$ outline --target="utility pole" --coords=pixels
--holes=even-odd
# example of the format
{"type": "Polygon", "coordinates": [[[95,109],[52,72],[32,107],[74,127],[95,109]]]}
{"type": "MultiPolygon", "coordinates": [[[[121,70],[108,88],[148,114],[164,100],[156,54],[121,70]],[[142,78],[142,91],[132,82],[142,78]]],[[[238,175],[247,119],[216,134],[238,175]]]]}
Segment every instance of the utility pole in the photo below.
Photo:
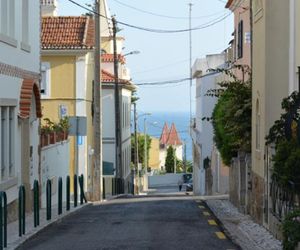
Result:
{"type": "Polygon", "coordinates": [[[184,160],[183,158],[184,171],[186,174],[187,170],[186,162],[187,164],[186,159],[186,140],[184,140],[184,146],[183,144],[184,148],[184,160]]]}
{"type": "Polygon", "coordinates": [[[176,151],[176,147],[177,145],[175,140],[174,153],[174,172],[176,175],[177,162],[176,151]]]}
{"type": "Polygon", "coordinates": [[[148,166],[147,161],[148,161],[147,158],[147,136],[146,132],[147,134],[146,123],[146,116],[144,119],[144,165],[146,172],[147,170],[147,164],[148,166]]]}
{"type": "Polygon", "coordinates": [[[136,102],[133,103],[134,107],[134,131],[135,143],[134,160],[136,173],[137,179],[137,183],[138,189],[137,194],[139,194],[139,177],[138,160],[138,144],[137,127],[137,115],[136,106],[136,102]]]}
{"type": "Polygon", "coordinates": [[[192,3],[189,3],[189,55],[189,61],[190,79],[190,88],[189,92],[190,98],[190,127],[192,123],[192,29],[191,19],[192,11],[192,3]]]}
{"type": "Polygon", "coordinates": [[[119,62],[118,61],[117,47],[116,40],[117,27],[116,26],[116,20],[113,16],[112,18],[113,28],[113,41],[114,61],[114,68],[115,88],[115,133],[116,141],[115,139],[116,145],[115,143],[116,147],[115,149],[116,153],[115,157],[116,159],[116,175],[118,178],[122,178],[122,158],[121,151],[122,153],[121,136],[121,123],[120,118],[121,120],[120,113],[120,100],[119,87],[118,66],[119,62]]]}
{"type": "MultiPolygon", "coordinates": [[[[101,98],[102,94],[101,79],[101,66],[100,49],[101,45],[100,28],[100,20],[99,15],[95,14],[95,50],[94,59],[95,65],[94,80],[93,85],[94,83],[94,118],[93,120],[94,132],[95,164],[92,164],[92,176],[93,180],[92,185],[93,194],[92,195],[94,201],[101,201],[103,197],[102,176],[102,109],[101,98]]],[[[95,12],[100,14],[100,4],[99,0],[95,0],[95,12]]]]}

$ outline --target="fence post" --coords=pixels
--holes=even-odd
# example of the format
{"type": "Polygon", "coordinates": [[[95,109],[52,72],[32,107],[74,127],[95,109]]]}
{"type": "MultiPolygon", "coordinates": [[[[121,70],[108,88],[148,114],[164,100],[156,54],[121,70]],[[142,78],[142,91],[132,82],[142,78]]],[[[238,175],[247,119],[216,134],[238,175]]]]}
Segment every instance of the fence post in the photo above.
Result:
{"type": "Polygon", "coordinates": [[[47,180],[46,193],[46,208],[47,206],[46,216],[47,220],[51,220],[51,206],[52,208],[51,199],[52,194],[51,185],[51,181],[49,180],[47,180]]]}
{"type": "Polygon", "coordinates": [[[39,224],[39,185],[37,180],[34,180],[34,197],[33,201],[34,209],[34,227],[37,227],[39,224]]]}
{"type": "Polygon", "coordinates": [[[104,192],[106,192],[105,187],[105,179],[103,176],[103,199],[107,198],[106,197],[106,193],[104,192]]]}
{"type": "Polygon", "coordinates": [[[0,248],[1,250],[5,247],[7,247],[7,197],[5,192],[1,190],[0,195],[0,248]],[[3,205],[3,209],[2,207],[3,205]]]}
{"type": "Polygon", "coordinates": [[[22,184],[19,188],[19,235],[21,238],[22,234],[25,234],[25,198],[26,200],[25,192],[25,188],[22,184]]]}
{"type": "Polygon", "coordinates": [[[66,179],[66,210],[69,211],[70,209],[70,176],[67,176],[66,179]]]}
{"type": "Polygon", "coordinates": [[[116,189],[116,195],[120,194],[119,193],[119,185],[118,184],[119,178],[116,178],[116,183],[115,181],[116,189]]]}
{"type": "Polygon", "coordinates": [[[87,202],[87,200],[84,193],[84,177],[82,173],[80,177],[79,175],[80,194],[80,203],[82,206],[83,202],[84,200],[86,204],[87,202]]]}
{"type": "Polygon", "coordinates": [[[78,188],[77,185],[78,187],[77,180],[77,176],[75,173],[74,178],[74,207],[77,207],[77,200],[78,192],[78,188]]]}
{"type": "Polygon", "coordinates": [[[62,214],[62,194],[63,182],[61,177],[59,177],[58,184],[58,215],[62,214]]]}

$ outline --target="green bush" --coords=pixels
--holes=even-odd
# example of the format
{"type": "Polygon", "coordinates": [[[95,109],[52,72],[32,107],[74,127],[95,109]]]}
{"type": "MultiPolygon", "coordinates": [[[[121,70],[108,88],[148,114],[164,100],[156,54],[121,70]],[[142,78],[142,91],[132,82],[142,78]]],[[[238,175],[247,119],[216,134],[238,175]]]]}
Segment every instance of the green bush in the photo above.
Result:
{"type": "Polygon", "coordinates": [[[284,239],[283,242],[283,249],[286,250],[294,250],[299,242],[300,242],[300,210],[295,210],[287,215],[284,221],[282,226],[284,239]]]}
{"type": "MultiPolygon", "coordinates": [[[[235,157],[238,151],[251,152],[251,126],[252,104],[252,90],[251,77],[245,82],[233,77],[233,79],[219,83],[222,88],[217,90],[212,90],[207,95],[219,97],[216,105],[213,111],[212,117],[212,121],[214,132],[214,140],[223,160],[226,165],[230,164],[233,157],[235,157]]],[[[232,73],[228,72],[228,70],[217,70],[222,73],[229,74],[232,78],[232,73]]]]}
{"type": "Polygon", "coordinates": [[[299,112],[300,100],[300,94],[297,92],[293,92],[291,95],[283,99],[282,104],[282,108],[285,112],[282,113],[280,119],[274,122],[274,125],[270,128],[268,136],[266,138],[266,145],[274,143],[275,147],[275,154],[273,158],[273,171],[272,175],[280,184],[284,186],[288,186],[289,182],[292,181],[298,186],[300,182],[300,116],[299,112]]]}
{"type": "Polygon", "coordinates": [[[289,141],[285,140],[281,140],[276,146],[276,150],[275,154],[273,158],[273,175],[280,184],[287,187],[289,180],[295,183],[299,183],[300,171],[300,149],[297,142],[294,140],[289,141]]]}

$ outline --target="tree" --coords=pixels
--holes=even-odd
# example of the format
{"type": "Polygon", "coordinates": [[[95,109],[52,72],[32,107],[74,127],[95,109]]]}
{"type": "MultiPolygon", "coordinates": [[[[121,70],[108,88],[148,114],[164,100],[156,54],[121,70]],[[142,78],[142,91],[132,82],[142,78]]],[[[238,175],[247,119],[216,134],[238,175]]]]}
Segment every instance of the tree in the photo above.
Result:
{"type": "MultiPolygon", "coordinates": [[[[144,156],[144,150],[145,140],[144,134],[138,134],[138,162],[141,163],[142,163],[143,168],[145,167],[144,156]]],[[[135,141],[134,134],[132,134],[131,137],[131,156],[132,162],[134,159],[135,145],[135,141]]],[[[147,145],[147,160],[149,163],[149,153],[151,146],[151,137],[148,135],[146,135],[147,145]]]]}
{"type": "Polygon", "coordinates": [[[174,150],[172,146],[169,146],[167,150],[167,154],[166,158],[165,163],[166,172],[169,173],[173,173],[174,171],[175,159],[174,154],[175,154],[174,150]]]}
{"type": "Polygon", "coordinates": [[[233,67],[240,69],[249,76],[246,81],[238,79],[230,70],[224,69],[211,70],[215,72],[222,73],[228,76],[230,80],[223,81],[219,84],[221,88],[217,89],[209,90],[207,94],[209,96],[218,97],[217,103],[213,111],[212,118],[207,119],[212,119],[212,123],[214,131],[214,140],[223,160],[226,165],[230,165],[232,158],[235,157],[238,151],[251,152],[251,124],[252,102],[252,82],[250,69],[242,65],[237,65],[233,67]]]}

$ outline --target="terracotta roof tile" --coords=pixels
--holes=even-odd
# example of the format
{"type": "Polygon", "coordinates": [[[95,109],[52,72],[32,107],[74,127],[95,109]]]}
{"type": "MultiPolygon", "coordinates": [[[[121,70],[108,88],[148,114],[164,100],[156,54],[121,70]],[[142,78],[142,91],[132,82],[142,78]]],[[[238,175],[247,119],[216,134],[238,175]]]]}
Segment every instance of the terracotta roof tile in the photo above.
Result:
{"type": "Polygon", "coordinates": [[[80,16],[74,17],[61,16],[57,17],[42,17],[42,33],[41,37],[42,41],[42,49],[46,50],[47,49],[89,49],[93,48],[94,40],[94,21],[90,17],[80,16]]]}
{"type": "Polygon", "coordinates": [[[225,8],[230,8],[230,7],[233,2],[233,0],[228,0],[225,6],[225,8]]]}
{"type": "MultiPolygon", "coordinates": [[[[114,54],[102,54],[101,57],[102,58],[102,62],[114,62],[114,54]]],[[[123,64],[125,64],[126,60],[124,56],[119,54],[118,56],[118,60],[123,64]]]]}
{"type": "MultiPolygon", "coordinates": [[[[106,83],[113,83],[115,82],[115,78],[113,74],[112,74],[107,71],[103,70],[101,70],[102,72],[101,78],[101,82],[106,83]]],[[[126,80],[122,79],[119,79],[119,83],[126,84],[130,84],[130,82],[126,80]]]]}
{"type": "Polygon", "coordinates": [[[168,125],[166,122],[164,125],[160,139],[160,144],[165,145],[167,142],[169,134],[169,130],[168,125]]]}
{"type": "Polygon", "coordinates": [[[176,127],[174,123],[172,123],[172,126],[171,126],[167,142],[168,145],[182,145],[182,143],[176,129],[176,127]]]}

